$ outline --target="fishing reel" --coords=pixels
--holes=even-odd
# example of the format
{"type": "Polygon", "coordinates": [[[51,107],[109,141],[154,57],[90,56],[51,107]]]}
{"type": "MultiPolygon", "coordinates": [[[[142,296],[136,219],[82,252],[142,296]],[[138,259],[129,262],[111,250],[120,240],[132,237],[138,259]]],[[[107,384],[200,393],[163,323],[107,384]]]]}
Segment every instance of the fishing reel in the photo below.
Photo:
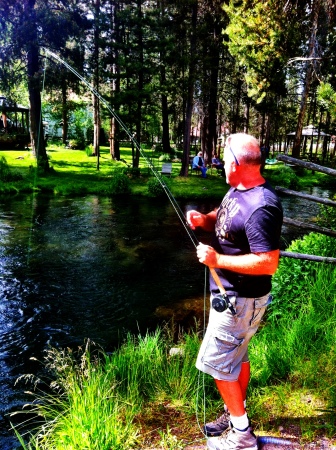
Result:
{"type": "Polygon", "coordinates": [[[237,313],[236,312],[234,308],[229,299],[228,295],[225,293],[223,294],[217,294],[212,300],[212,307],[218,312],[223,312],[227,309],[229,309],[233,316],[237,313]]]}

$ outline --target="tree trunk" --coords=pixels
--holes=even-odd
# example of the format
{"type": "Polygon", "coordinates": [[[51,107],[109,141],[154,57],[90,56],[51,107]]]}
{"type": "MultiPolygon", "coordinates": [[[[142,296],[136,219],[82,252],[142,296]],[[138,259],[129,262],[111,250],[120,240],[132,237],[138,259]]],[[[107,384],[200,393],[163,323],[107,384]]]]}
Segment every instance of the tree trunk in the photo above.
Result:
{"type": "MultiPolygon", "coordinates": [[[[142,4],[142,0],[137,0],[137,11],[138,15],[137,32],[137,39],[139,58],[138,84],[138,93],[136,125],[136,139],[140,146],[141,140],[141,132],[142,110],[142,97],[144,82],[144,70],[143,37],[142,23],[143,19],[142,4]]],[[[133,167],[138,168],[139,166],[140,154],[138,146],[136,146],[133,159],[133,167]]]]}
{"type": "MultiPolygon", "coordinates": [[[[314,60],[307,60],[307,66],[306,75],[304,89],[302,95],[299,114],[298,117],[296,132],[293,146],[292,155],[295,158],[300,158],[300,150],[301,146],[302,132],[304,120],[311,83],[313,78],[314,66],[314,60]]],[[[318,27],[318,20],[321,0],[314,0],[313,5],[313,11],[312,28],[309,45],[309,58],[314,58],[315,54],[316,36],[317,31],[318,27]]]]}
{"type": "Polygon", "coordinates": [[[206,160],[211,162],[212,154],[216,151],[217,137],[217,105],[218,84],[219,60],[219,51],[217,47],[215,52],[215,50],[212,51],[212,63],[210,79],[210,95],[208,107],[208,114],[209,118],[208,125],[208,139],[206,143],[206,147],[205,151],[207,156],[206,160]]]}
{"type": "MultiPolygon", "coordinates": [[[[99,91],[99,39],[100,33],[99,26],[100,4],[100,0],[96,0],[94,5],[95,9],[94,39],[93,72],[93,86],[98,93],[99,91]]],[[[94,126],[93,143],[93,155],[97,157],[97,170],[99,170],[99,156],[100,158],[99,149],[100,125],[99,103],[99,99],[93,94],[93,122],[94,126]]]]}
{"type": "Polygon", "coordinates": [[[161,97],[162,117],[162,143],[163,153],[170,153],[171,151],[170,145],[169,130],[169,126],[168,103],[168,99],[166,94],[164,93],[166,80],[165,69],[164,65],[162,63],[161,72],[161,83],[162,93],[161,97]]]}
{"type": "Polygon", "coordinates": [[[62,133],[62,142],[65,146],[66,145],[68,137],[68,117],[67,98],[67,94],[66,83],[65,79],[63,79],[62,84],[62,133]]]}
{"type": "Polygon", "coordinates": [[[237,81],[236,90],[236,99],[235,97],[236,102],[233,106],[233,112],[232,110],[233,115],[232,128],[232,134],[236,133],[239,129],[239,124],[240,108],[241,94],[242,86],[242,82],[239,78],[237,81]]]}
{"type": "Polygon", "coordinates": [[[198,0],[195,0],[192,6],[192,28],[190,46],[190,61],[188,79],[188,83],[187,102],[185,118],[184,130],[183,149],[183,153],[181,170],[180,175],[183,176],[188,176],[189,163],[190,145],[191,122],[193,106],[194,86],[195,78],[196,56],[196,32],[197,20],[198,0]]]}
{"type": "Polygon", "coordinates": [[[266,119],[265,128],[265,140],[264,142],[266,147],[269,148],[270,148],[270,133],[271,119],[270,114],[268,111],[266,114],[265,121],[266,119]]]}
{"type": "Polygon", "coordinates": [[[249,128],[250,112],[250,103],[248,99],[247,98],[244,108],[244,133],[248,133],[249,132],[249,128]]]}
{"type": "Polygon", "coordinates": [[[93,97],[93,120],[94,124],[93,145],[93,156],[97,156],[97,169],[99,169],[99,140],[100,126],[99,105],[99,100],[94,94],[93,97]]]}
{"type": "MultiPolygon", "coordinates": [[[[112,86],[111,99],[120,93],[120,72],[118,64],[118,59],[119,55],[118,50],[118,45],[120,45],[120,34],[119,30],[118,9],[118,2],[116,1],[111,3],[111,27],[114,32],[114,37],[112,38],[111,49],[111,53],[114,54],[114,62],[112,65],[112,72],[111,76],[112,80],[112,86]]],[[[119,131],[119,124],[117,120],[113,117],[111,117],[110,122],[110,134],[109,138],[110,146],[110,154],[112,158],[119,161],[120,159],[119,131]]],[[[113,108],[112,101],[111,103],[111,108],[113,108]]]]}
{"type": "MultiPolygon", "coordinates": [[[[31,40],[27,45],[27,53],[28,65],[27,69],[28,77],[28,86],[30,106],[30,125],[31,145],[37,161],[37,167],[44,172],[49,171],[49,164],[45,145],[43,125],[42,121],[41,102],[40,87],[39,64],[39,48],[36,34],[34,31],[33,36],[30,35],[31,40]]],[[[34,15],[35,0],[30,0],[25,4],[29,9],[29,15],[31,18],[32,28],[36,22],[34,15]]]]}
{"type": "MultiPolygon", "coordinates": [[[[167,87],[166,84],[166,66],[165,68],[166,52],[164,46],[160,52],[160,77],[161,99],[161,104],[162,126],[162,145],[163,153],[171,153],[169,130],[169,125],[168,102],[168,98],[166,92],[167,87]]],[[[160,12],[161,16],[164,16],[166,6],[164,1],[157,1],[157,7],[160,8],[160,12]]]]}

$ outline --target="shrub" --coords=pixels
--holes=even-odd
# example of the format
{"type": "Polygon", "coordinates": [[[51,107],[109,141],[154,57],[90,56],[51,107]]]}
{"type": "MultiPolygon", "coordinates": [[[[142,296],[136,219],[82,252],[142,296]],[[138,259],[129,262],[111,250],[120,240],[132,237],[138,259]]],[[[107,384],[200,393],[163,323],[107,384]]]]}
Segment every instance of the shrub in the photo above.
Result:
{"type": "Polygon", "coordinates": [[[318,214],[317,220],[317,224],[320,226],[336,230],[336,208],[331,206],[324,205],[320,205],[319,216],[318,214]]]}
{"type": "Polygon", "coordinates": [[[122,169],[122,173],[131,177],[138,178],[139,178],[141,173],[140,168],[136,167],[125,167],[122,169]]]}
{"type": "Polygon", "coordinates": [[[147,184],[148,190],[148,191],[152,196],[156,197],[160,197],[165,195],[165,191],[163,185],[167,185],[167,187],[168,187],[167,183],[164,180],[161,182],[155,177],[149,180],[147,184]]]}
{"type": "Polygon", "coordinates": [[[69,142],[68,146],[69,148],[79,150],[83,150],[85,147],[85,143],[84,139],[78,138],[76,139],[71,139],[69,142]]]}
{"type": "Polygon", "coordinates": [[[3,155],[0,158],[0,181],[7,181],[5,182],[14,181],[19,181],[23,179],[23,178],[20,172],[16,171],[11,171],[6,159],[3,155]]]}
{"type": "MultiPolygon", "coordinates": [[[[293,317],[299,309],[303,298],[307,296],[311,286],[316,280],[317,275],[320,269],[320,263],[304,260],[289,258],[281,258],[279,267],[273,278],[273,288],[272,290],[274,297],[273,301],[269,309],[272,316],[280,317],[289,314],[293,317]]],[[[336,239],[331,237],[315,233],[311,233],[293,242],[288,249],[288,251],[307,254],[331,257],[335,256],[336,252],[336,239]]]]}
{"type": "Polygon", "coordinates": [[[159,157],[159,161],[163,162],[164,161],[168,161],[168,163],[171,159],[171,155],[167,154],[163,154],[159,157]]]}
{"type": "Polygon", "coordinates": [[[19,171],[15,170],[10,172],[9,177],[7,181],[18,181],[23,180],[23,176],[22,175],[19,171]]]}
{"type": "Polygon", "coordinates": [[[0,180],[3,181],[8,181],[8,177],[10,176],[10,170],[7,162],[4,156],[3,155],[0,159],[0,180]]]}
{"type": "Polygon", "coordinates": [[[130,193],[130,181],[128,177],[122,172],[115,172],[111,180],[109,195],[125,195],[130,193]]]}
{"type": "Polygon", "coordinates": [[[267,178],[269,178],[273,186],[279,186],[289,188],[293,188],[297,187],[298,183],[298,177],[296,173],[291,167],[287,166],[282,166],[279,170],[275,170],[269,173],[268,172],[267,178]]]}
{"type": "Polygon", "coordinates": [[[86,155],[89,157],[93,155],[93,146],[94,145],[90,144],[86,146],[85,149],[86,155]]]}
{"type": "Polygon", "coordinates": [[[157,152],[162,152],[163,148],[162,144],[156,144],[154,147],[154,151],[157,152]]]}

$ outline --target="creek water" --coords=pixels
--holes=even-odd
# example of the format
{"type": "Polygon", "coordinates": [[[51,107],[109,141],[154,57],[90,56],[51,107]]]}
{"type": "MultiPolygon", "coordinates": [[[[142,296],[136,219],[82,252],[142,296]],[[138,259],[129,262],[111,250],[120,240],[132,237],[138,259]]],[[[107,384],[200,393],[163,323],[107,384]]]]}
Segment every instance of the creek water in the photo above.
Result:
{"type": "MultiPolygon", "coordinates": [[[[195,248],[171,205],[167,199],[125,198],[101,198],[94,196],[63,198],[41,195],[0,198],[0,446],[2,450],[20,448],[10,428],[10,420],[16,423],[19,419],[10,417],[11,412],[20,410],[27,399],[24,391],[28,388],[22,383],[14,384],[21,374],[39,374],[42,369],[43,352],[49,347],[79,347],[89,338],[107,351],[114,349],[127,333],[143,333],[174,317],[175,323],[187,327],[194,323],[194,317],[202,319],[205,271],[196,259],[195,248]]],[[[282,200],[286,217],[310,220],[318,213],[318,205],[302,199],[284,197],[282,200]]],[[[207,212],[217,205],[208,202],[182,202],[180,206],[183,212],[193,208],[207,212]]],[[[284,250],[292,239],[299,237],[302,232],[284,227],[281,246],[284,250]]],[[[308,193],[327,197],[332,194],[315,190],[308,193]]],[[[207,243],[207,235],[197,232],[198,240],[207,243]]]]}

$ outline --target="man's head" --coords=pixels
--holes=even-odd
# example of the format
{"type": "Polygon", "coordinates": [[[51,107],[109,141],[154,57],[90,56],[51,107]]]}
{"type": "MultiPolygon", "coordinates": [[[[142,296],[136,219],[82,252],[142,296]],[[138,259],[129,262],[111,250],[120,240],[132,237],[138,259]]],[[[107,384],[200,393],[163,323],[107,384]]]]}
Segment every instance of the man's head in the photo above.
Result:
{"type": "Polygon", "coordinates": [[[226,179],[229,184],[234,187],[243,186],[247,186],[252,187],[249,185],[256,183],[260,184],[261,180],[263,180],[260,173],[261,161],[261,156],[260,147],[257,139],[250,135],[242,133],[236,133],[238,134],[233,134],[228,137],[224,151],[224,155],[226,179]]]}
{"type": "Polygon", "coordinates": [[[202,157],[202,151],[199,151],[198,154],[199,157],[202,157]]]}

